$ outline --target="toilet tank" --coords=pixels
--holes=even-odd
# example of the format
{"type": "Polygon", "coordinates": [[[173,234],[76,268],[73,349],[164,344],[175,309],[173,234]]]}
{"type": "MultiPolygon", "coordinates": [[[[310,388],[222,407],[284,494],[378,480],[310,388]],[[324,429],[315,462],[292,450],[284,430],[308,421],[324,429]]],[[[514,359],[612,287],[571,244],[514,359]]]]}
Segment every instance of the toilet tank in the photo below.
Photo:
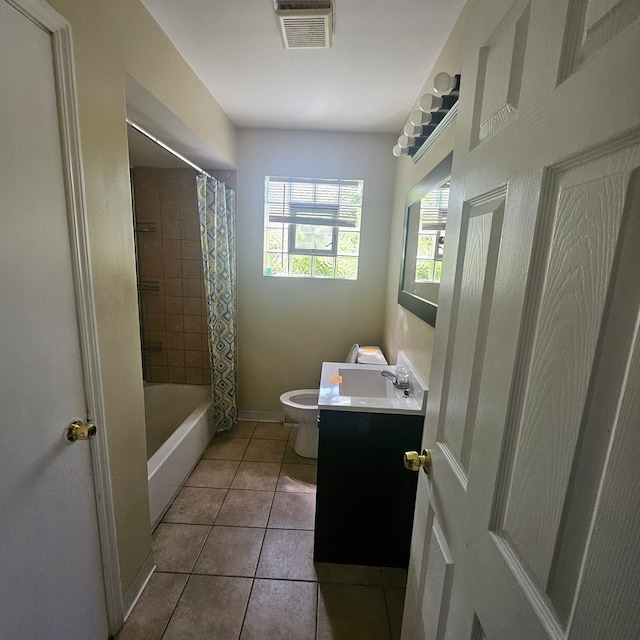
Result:
{"type": "Polygon", "coordinates": [[[366,364],[387,365],[388,363],[379,346],[368,346],[360,347],[356,342],[351,348],[345,361],[352,364],[357,363],[366,364]]]}
{"type": "Polygon", "coordinates": [[[377,346],[358,347],[357,363],[366,364],[387,365],[388,363],[380,348],[377,346]]]}

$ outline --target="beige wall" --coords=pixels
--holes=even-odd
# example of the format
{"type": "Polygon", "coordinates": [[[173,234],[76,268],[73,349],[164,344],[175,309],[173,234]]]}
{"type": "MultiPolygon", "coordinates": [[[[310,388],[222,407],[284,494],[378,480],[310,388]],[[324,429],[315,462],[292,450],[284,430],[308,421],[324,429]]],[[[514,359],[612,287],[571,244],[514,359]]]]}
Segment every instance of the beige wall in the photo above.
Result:
{"type": "Polygon", "coordinates": [[[152,18],[142,3],[137,0],[118,0],[127,7],[123,32],[124,38],[125,69],[128,73],[212,149],[220,160],[220,166],[227,165],[235,166],[236,142],[236,129],[225,113],[177,51],[166,35],[152,18]]]}
{"type": "Polygon", "coordinates": [[[125,592],[131,586],[151,550],[150,542],[140,345],[125,113],[125,77],[126,71],[177,114],[195,133],[216,147],[230,164],[234,161],[234,128],[215,101],[204,89],[138,0],[50,0],[52,5],[70,22],[73,34],[81,140],[84,167],[92,273],[96,304],[100,361],[107,424],[101,426],[107,431],[122,586],[125,592]]]}
{"type": "MultiPolygon", "coordinates": [[[[395,359],[398,350],[403,350],[428,382],[430,371],[435,329],[398,304],[397,299],[403,236],[403,228],[406,209],[406,194],[453,149],[454,123],[428,150],[417,164],[407,156],[397,159],[386,296],[383,348],[390,359],[395,359]]],[[[432,93],[433,78],[438,72],[445,71],[453,75],[460,71],[463,40],[469,5],[465,6],[432,70],[429,74],[413,108],[417,108],[419,97],[424,93],[432,93]]]]}
{"type": "Polygon", "coordinates": [[[392,154],[393,136],[373,134],[347,134],[291,131],[240,130],[238,136],[238,180],[237,203],[239,363],[239,410],[280,411],[279,396],[284,391],[302,388],[318,388],[322,361],[345,359],[351,343],[380,344],[382,337],[391,211],[395,168],[392,154]],[[264,199],[264,179],[266,175],[307,177],[365,179],[358,281],[344,281],[263,277],[262,270],[264,199]]]}

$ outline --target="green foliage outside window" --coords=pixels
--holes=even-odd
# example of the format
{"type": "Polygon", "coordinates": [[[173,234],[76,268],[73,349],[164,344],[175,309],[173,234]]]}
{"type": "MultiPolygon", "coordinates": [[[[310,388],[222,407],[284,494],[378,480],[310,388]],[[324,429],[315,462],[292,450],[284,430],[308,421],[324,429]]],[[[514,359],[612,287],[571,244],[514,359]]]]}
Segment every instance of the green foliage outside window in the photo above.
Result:
{"type": "Polygon", "coordinates": [[[431,235],[423,235],[421,234],[418,239],[417,254],[418,258],[434,258],[435,242],[435,234],[431,235]]]}
{"type": "Polygon", "coordinates": [[[292,255],[290,258],[291,269],[290,270],[290,275],[299,276],[311,276],[311,256],[296,255],[292,255]]]}
{"type": "Polygon", "coordinates": [[[338,234],[338,254],[343,255],[352,255],[357,256],[359,247],[359,233],[349,232],[340,230],[338,234]]]}
{"type": "Polygon", "coordinates": [[[433,267],[434,263],[430,260],[418,260],[416,264],[416,275],[415,282],[431,282],[433,279],[433,274],[434,270],[433,267]]]}
{"type": "Polygon", "coordinates": [[[267,247],[269,251],[278,251],[282,252],[284,248],[284,237],[282,231],[279,229],[267,229],[267,247]]]}
{"type": "Polygon", "coordinates": [[[268,253],[266,256],[265,275],[284,275],[287,273],[288,265],[288,256],[278,253],[268,253]]]}
{"type": "Polygon", "coordinates": [[[344,279],[355,279],[357,276],[358,263],[357,258],[349,257],[336,257],[336,277],[344,279]]]}
{"type": "Polygon", "coordinates": [[[331,257],[326,257],[314,256],[313,261],[313,269],[312,276],[331,278],[334,276],[335,264],[335,258],[331,257]]]}

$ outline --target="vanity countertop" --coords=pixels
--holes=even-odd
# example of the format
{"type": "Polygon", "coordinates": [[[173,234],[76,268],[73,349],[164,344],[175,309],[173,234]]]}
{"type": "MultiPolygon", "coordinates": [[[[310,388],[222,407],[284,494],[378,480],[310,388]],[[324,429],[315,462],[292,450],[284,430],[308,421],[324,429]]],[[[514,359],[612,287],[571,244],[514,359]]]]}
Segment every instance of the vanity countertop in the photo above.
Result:
{"type": "Polygon", "coordinates": [[[396,388],[391,381],[380,375],[382,371],[389,371],[395,374],[396,365],[376,365],[323,362],[318,403],[318,409],[323,410],[416,415],[424,415],[426,408],[427,386],[401,352],[398,355],[398,365],[406,366],[409,370],[409,394],[405,395],[404,390],[396,388]]]}

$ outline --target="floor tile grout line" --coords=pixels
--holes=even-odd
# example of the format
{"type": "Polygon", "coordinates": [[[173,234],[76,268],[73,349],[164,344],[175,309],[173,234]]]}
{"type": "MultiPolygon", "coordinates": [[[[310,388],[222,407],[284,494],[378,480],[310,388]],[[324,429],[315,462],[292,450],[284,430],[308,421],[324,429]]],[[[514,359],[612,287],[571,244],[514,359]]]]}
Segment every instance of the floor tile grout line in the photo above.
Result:
{"type": "MultiPolygon", "coordinates": [[[[206,489],[216,489],[223,490],[228,492],[231,488],[235,491],[249,491],[264,492],[271,491],[269,492],[305,494],[316,493],[316,490],[306,491],[301,491],[277,489],[277,483],[276,485],[276,489],[253,489],[225,487],[200,485],[185,485],[181,489],[185,488],[206,489]]],[[[286,463],[280,463],[281,466],[286,463]]],[[[312,465],[304,465],[308,467],[312,465]]],[[[279,464],[277,463],[269,463],[272,464],[279,464]]]]}
{"type": "Polygon", "coordinates": [[[391,624],[391,618],[389,608],[389,600],[387,594],[387,590],[384,586],[382,588],[383,592],[383,596],[385,603],[385,609],[387,621],[387,625],[389,633],[390,640],[394,639],[393,638],[393,630],[391,624]]]}
{"type": "MultiPolygon", "coordinates": [[[[268,513],[265,525],[265,536],[266,538],[266,533],[269,528],[269,523],[275,500],[277,489],[279,479],[282,468],[282,462],[278,472],[278,477],[276,480],[276,485],[273,492],[273,497],[269,509],[269,513],[268,513]]],[[[263,542],[264,544],[264,537],[263,542]]]]}
{"type": "Polygon", "coordinates": [[[240,461],[234,473],[233,477],[230,482],[227,490],[228,492],[231,488],[231,484],[232,485],[235,478],[238,473],[239,469],[240,469],[241,461],[240,461]]]}
{"type": "MultiPolygon", "coordinates": [[[[347,586],[376,586],[367,584],[335,582],[315,580],[300,578],[287,578],[268,576],[260,576],[256,575],[257,571],[257,565],[253,576],[244,574],[220,573],[204,573],[195,571],[188,574],[184,573],[175,575],[201,576],[206,577],[218,577],[241,578],[256,580],[265,580],[281,582],[300,582],[312,584],[339,584],[347,586]]],[[[166,574],[171,572],[162,572],[166,574]]]]}
{"type": "Polygon", "coordinates": [[[188,574],[187,578],[181,591],[176,601],[176,603],[166,624],[163,629],[162,633],[159,640],[163,640],[164,637],[174,616],[179,604],[182,597],[190,580],[191,574],[188,574]]]}
{"type": "MultiPolygon", "coordinates": [[[[271,514],[281,471],[282,471],[282,461],[278,471],[278,476],[276,480],[276,485],[274,489],[273,495],[269,509],[269,512],[267,516],[259,552],[253,574],[251,590],[247,604],[240,633],[242,633],[242,628],[243,628],[247,613],[252,592],[255,584],[256,576],[267,534],[269,521],[271,514]]],[[[251,444],[252,437],[247,448],[248,449],[251,444]]]]}
{"type": "MultiPolygon", "coordinates": [[[[267,521],[264,527],[245,527],[248,528],[254,528],[263,530],[262,540],[255,567],[253,572],[253,576],[243,576],[246,577],[251,577],[254,581],[257,570],[261,554],[264,546],[264,541],[266,537],[268,523],[272,508],[273,508],[273,503],[275,496],[275,488],[273,492],[274,495],[269,508],[269,513],[267,516],[267,521]]],[[[199,552],[196,560],[192,568],[191,575],[193,575],[193,571],[197,565],[197,563],[201,556],[207,541],[212,532],[221,510],[222,510],[222,504],[220,509],[216,515],[205,540],[205,542],[199,552]]],[[[231,487],[241,465],[239,464],[225,496],[225,500],[231,488],[231,487]]],[[[282,468],[282,462],[279,463],[278,478],[276,481],[276,489],[277,487],[278,481],[282,468]]],[[[249,440],[248,449],[254,437],[252,436],[249,440]]],[[[242,491],[244,489],[237,489],[238,491],[242,491]]],[[[221,526],[228,526],[226,525],[218,525],[221,526]]],[[[253,588],[253,581],[252,583],[252,590],[253,588]]]]}
{"type": "MultiPolygon", "coordinates": [[[[248,579],[252,581],[240,629],[241,634],[248,615],[248,609],[257,579],[290,583],[297,582],[315,584],[316,593],[314,631],[314,636],[316,640],[319,632],[321,585],[326,584],[375,587],[382,589],[389,637],[393,637],[392,623],[390,613],[390,590],[399,587],[385,584],[384,573],[381,566],[376,568],[381,584],[373,584],[360,582],[330,581],[317,579],[313,580],[301,578],[283,577],[257,577],[260,560],[265,547],[266,534],[269,530],[280,531],[285,530],[314,532],[314,529],[302,529],[295,527],[269,527],[268,523],[272,513],[276,495],[280,493],[297,494],[308,494],[314,492],[304,491],[277,491],[284,464],[295,464],[295,462],[285,463],[286,446],[281,462],[269,462],[279,466],[275,489],[270,491],[273,495],[269,510],[266,526],[226,525],[215,525],[220,511],[231,489],[231,485],[236,477],[241,462],[245,460],[233,461],[239,463],[229,486],[225,487],[203,487],[191,485],[184,485],[192,488],[215,489],[224,491],[221,505],[212,522],[199,523],[193,522],[160,522],[166,524],[204,526],[208,527],[208,531],[202,543],[192,567],[189,572],[157,571],[161,573],[186,576],[185,583],[167,621],[162,632],[163,639],[174,617],[179,604],[193,576],[214,577],[224,577],[248,579]],[[237,527],[262,530],[263,534],[253,575],[232,575],[216,573],[202,573],[195,570],[204,549],[213,531],[213,526],[226,527],[237,527]]],[[[266,491],[261,489],[236,489],[236,491],[266,491]]],[[[247,440],[261,439],[253,435],[247,440]]],[[[246,460],[248,462],[268,462],[266,461],[256,461],[246,460]]],[[[198,461],[205,459],[203,454],[198,461]]]]}
{"type": "Polygon", "coordinates": [[[238,640],[240,639],[244,626],[247,616],[252,594],[254,589],[255,583],[255,577],[251,579],[251,586],[245,607],[244,613],[242,618],[242,622],[239,629],[238,636],[238,640]]]}
{"type": "Polygon", "coordinates": [[[369,582],[355,581],[326,580],[322,579],[313,579],[300,578],[265,576],[218,573],[205,573],[197,571],[183,572],[163,570],[156,573],[164,574],[190,576],[219,577],[226,577],[267,580],[285,582],[300,582],[327,585],[339,585],[347,587],[369,587],[382,590],[386,592],[390,590],[403,590],[399,587],[383,587],[382,585],[369,582]]]}
{"type": "Polygon", "coordinates": [[[191,575],[193,575],[194,570],[200,558],[213,529],[213,524],[209,526],[209,530],[205,538],[193,564],[189,573],[191,575]]]}
{"type": "MultiPolygon", "coordinates": [[[[261,543],[260,548],[253,573],[252,584],[251,592],[253,591],[253,587],[255,583],[255,578],[260,560],[267,532],[267,528],[272,509],[275,496],[275,489],[274,494],[272,498],[265,524],[261,543]]],[[[247,602],[247,607],[245,611],[245,618],[243,618],[243,623],[241,629],[241,633],[244,625],[244,620],[246,617],[246,613],[248,609],[251,594],[250,593],[249,599],[247,602]]],[[[248,449],[251,444],[253,437],[252,437],[247,448],[248,449]]],[[[281,471],[281,464],[278,473],[278,478],[281,471]]],[[[276,487],[277,489],[278,480],[276,480],[276,487]]]]}
{"type": "Polygon", "coordinates": [[[318,639],[319,629],[320,606],[320,602],[321,592],[320,585],[319,581],[317,586],[316,601],[316,609],[315,624],[315,628],[314,639],[316,640],[318,639]]]}
{"type": "MultiPolygon", "coordinates": [[[[209,530],[206,536],[185,582],[185,584],[178,598],[167,623],[163,630],[161,638],[164,638],[167,630],[185,590],[193,575],[201,575],[194,573],[195,568],[209,537],[210,536],[223,504],[230,490],[232,482],[236,475],[240,466],[238,465],[230,484],[226,491],[221,505],[211,525],[209,525],[209,530]]],[[[238,638],[240,637],[244,623],[247,614],[250,597],[255,583],[255,577],[253,576],[251,587],[245,608],[242,623],[239,630],[238,638]]],[[[266,536],[266,528],[265,526],[261,550],[266,536]]],[[[205,458],[203,453],[198,462],[205,458]]],[[[257,563],[254,572],[254,576],[257,569],[257,563]]],[[[258,561],[259,563],[259,554],[258,561]]]]}
{"type": "MultiPolygon", "coordinates": [[[[185,584],[178,598],[167,623],[164,628],[161,636],[164,637],[186,588],[190,581],[192,576],[196,575],[211,576],[219,576],[223,574],[203,574],[194,571],[214,527],[225,500],[237,475],[242,461],[245,461],[243,454],[243,459],[239,461],[238,466],[228,487],[219,487],[225,491],[220,508],[216,514],[212,523],[203,525],[196,523],[164,523],[182,525],[186,524],[194,526],[208,526],[208,531],[203,541],[196,558],[189,572],[181,575],[188,575],[185,584]]],[[[272,492],[273,496],[270,506],[265,527],[245,527],[248,528],[263,529],[263,533],[262,540],[255,567],[253,572],[253,576],[228,576],[235,577],[250,578],[252,582],[239,633],[241,635],[246,619],[249,605],[256,581],[256,576],[266,537],[267,532],[269,529],[268,525],[279,484],[281,474],[285,456],[287,439],[285,442],[285,449],[279,462],[275,463],[279,465],[275,488],[272,492]]],[[[307,582],[311,584],[315,584],[316,591],[314,625],[314,638],[317,638],[318,628],[319,602],[320,584],[319,580],[301,580],[269,578],[271,580],[281,580],[285,582],[307,582]]],[[[311,492],[281,491],[281,493],[309,493],[311,492]]],[[[251,491],[254,489],[236,489],[239,491],[251,491]]],[[[251,436],[247,449],[255,437],[251,436]]],[[[195,488],[219,488],[217,487],[201,487],[195,486],[195,488]]],[[[204,459],[204,453],[200,458],[198,462],[204,459]]],[[[216,525],[219,526],[233,526],[231,525],[216,525]]],[[[261,461],[247,461],[250,462],[263,462],[261,461]]],[[[281,528],[272,528],[277,531],[281,528]]],[[[292,530],[302,530],[294,528],[292,530]]]]}

